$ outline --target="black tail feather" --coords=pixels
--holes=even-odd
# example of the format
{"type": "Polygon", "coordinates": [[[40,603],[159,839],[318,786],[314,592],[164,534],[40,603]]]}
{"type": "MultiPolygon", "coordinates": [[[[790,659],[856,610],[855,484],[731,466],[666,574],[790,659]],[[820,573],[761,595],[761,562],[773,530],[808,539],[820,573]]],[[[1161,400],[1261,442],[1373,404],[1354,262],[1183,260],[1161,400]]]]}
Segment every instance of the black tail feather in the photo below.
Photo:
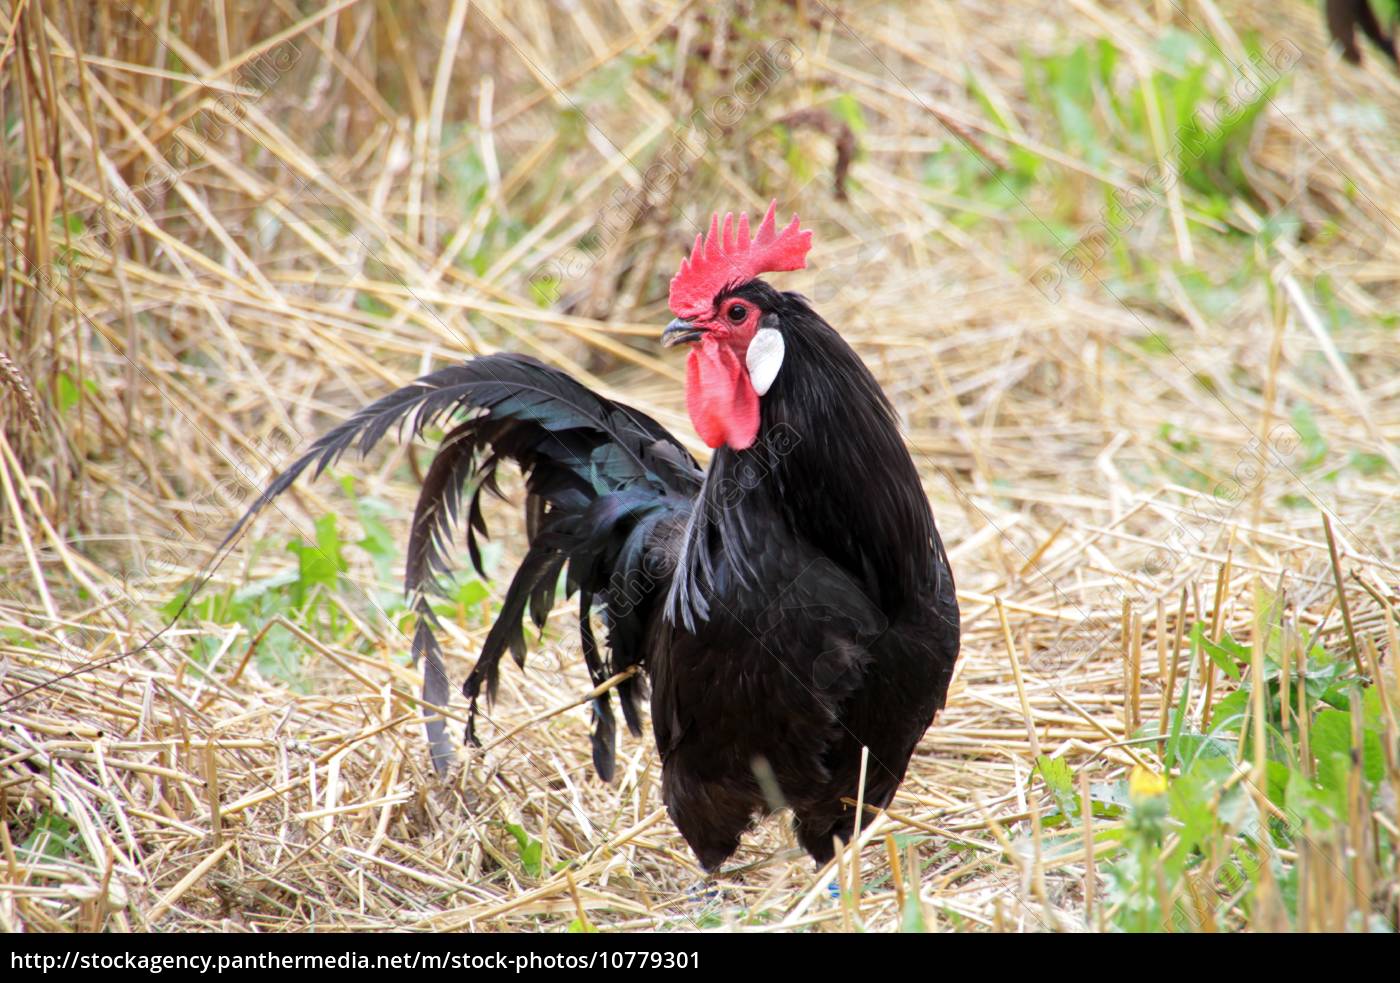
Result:
{"type": "MultiPolygon", "coordinates": [[[[594,686],[641,660],[641,603],[629,593],[620,597],[616,582],[643,582],[647,596],[658,586],[645,578],[643,541],[663,517],[687,512],[700,480],[698,465],[668,431],[642,413],[598,396],[561,372],[526,356],[506,354],[483,357],[434,372],[368,405],[314,442],[308,452],[277,477],[231,530],[225,546],[310,466],[317,477],[353,446],[363,456],[394,426],[413,438],[449,415],[460,419],[444,436],[424,480],[411,526],[404,583],[418,617],[412,645],[415,662],[423,665],[425,704],[447,707],[450,693],[429,595],[442,592],[440,580],[452,572],[450,545],[466,488],[472,489],[466,517],[466,544],[472,566],[484,576],[479,539],[488,535],[480,501],[483,490],[499,495],[495,471],[503,458],[515,462],[527,476],[526,527],[531,547],[515,574],[463,691],[469,702],[467,738],[474,743],[477,701],[484,686],[489,701],[497,694],[499,661],[507,650],[523,668],[526,648],[523,623],[526,613],[541,629],[554,602],[560,574],[567,566],[566,591],[580,590],[580,643],[594,686]],[[610,659],[603,658],[590,624],[592,604],[601,598],[608,615],[610,659]]],[[[593,700],[593,759],[601,777],[613,776],[616,726],[608,693],[593,700]]],[[[617,687],[628,728],[638,734],[640,681],[631,676],[617,687]]],[[[453,753],[440,716],[426,723],[434,764],[442,772],[453,753]]]]}
{"type": "MultiPolygon", "coordinates": [[[[593,725],[591,736],[593,761],[596,771],[604,781],[611,781],[615,768],[614,748],[615,744],[616,724],[611,705],[611,693],[604,692],[594,700],[592,705],[593,725]]],[[[586,664],[595,687],[607,681],[607,668],[601,660],[598,645],[592,629],[590,613],[593,600],[592,592],[580,591],[580,639],[586,664]]]]}
{"type": "Polygon", "coordinates": [[[423,666],[424,678],[422,695],[425,706],[425,715],[429,717],[425,724],[434,769],[441,773],[447,770],[454,752],[443,717],[434,715],[429,707],[446,707],[451,700],[451,686],[442,662],[441,647],[433,630],[437,618],[424,597],[417,606],[418,617],[412,644],[412,652],[415,663],[423,666]]]}

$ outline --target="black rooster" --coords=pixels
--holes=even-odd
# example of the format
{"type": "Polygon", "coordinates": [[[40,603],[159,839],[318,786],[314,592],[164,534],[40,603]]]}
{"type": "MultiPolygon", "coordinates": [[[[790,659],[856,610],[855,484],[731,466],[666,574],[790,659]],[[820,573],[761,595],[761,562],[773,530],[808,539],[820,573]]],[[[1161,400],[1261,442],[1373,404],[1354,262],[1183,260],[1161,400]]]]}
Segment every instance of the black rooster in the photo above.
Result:
{"type": "MultiPolygon", "coordinates": [[[[803,267],[812,236],[796,220],[778,232],[772,206],[753,239],[745,216],[716,220],[670,284],[674,319],[662,335],[663,344],[691,343],[685,399],[698,433],[715,451],[707,471],[657,422],[633,408],[602,398],[563,373],[526,356],[500,353],[434,372],[359,411],[325,436],[266,490],[237,528],[314,464],[318,474],[353,445],[364,454],[392,427],[422,429],[452,421],[423,483],[408,544],[406,587],[420,615],[412,648],[424,663],[426,703],[446,706],[450,697],[426,596],[450,566],[450,533],[467,489],[467,552],[480,572],[481,491],[496,491],[496,466],[507,458],[525,473],[528,547],[463,691],[470,702],[468,740],[474,741],[477,697],[495,695],[500,660],[507,651],[524,666],[524,614],[543,627],[563,571],[568,594],[578,593],[582,650],[595,685],[633,669],[615,687],[628,729],[640,735],[639,702],[650,682],[652,725],[663,764],[662,794],[670,816],[707,870],[731,856],[754,819],[782,803],[794,809],[800,843],[819,862],[833,857],[833,837],[850,838],[864,749],[868,748],[864,801],[878,807],[890,801],[919,739],[943,705],[959,646],[959,617],[948,559],[889,401],[857,355],[799,295],[776,291],[757,275],[803,267]],[[607,654],[596,641],[589,616],[596,610],[607,630],[607,654]]],[[[593,761],[604,780],[613,777],[616,726],[609,692],[593,701],[593,761]]],[[[445,768],[453,753],[441,720],[429,724],[435,765],[445,768]]]]}

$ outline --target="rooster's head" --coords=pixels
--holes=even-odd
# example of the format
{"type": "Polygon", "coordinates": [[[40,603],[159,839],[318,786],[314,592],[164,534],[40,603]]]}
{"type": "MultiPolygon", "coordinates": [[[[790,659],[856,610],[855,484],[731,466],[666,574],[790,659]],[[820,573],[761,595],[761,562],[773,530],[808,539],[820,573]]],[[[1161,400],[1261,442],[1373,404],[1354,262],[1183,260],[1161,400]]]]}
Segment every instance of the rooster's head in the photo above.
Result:
{"type": "Polygon", "coordinates": [[[698,434],[712,449],[725,445],[740,451],[754,444],[760,425],[759,400],[771,387],[782,365],[786,347],[778,314],[763,307],[762,297],[772,295],[770,290],[755,290],[755,279],[762,273],[803,269],[812,238],[810,230],[801,230],[796,215],[780,232],[775,225],[776,200],[751,239],[747,215],[713,216],[707,237],[697,235],[692,251],[670,283],[669,306],[677,316],[662,333],[663,344],[691,343],[686,384],[687,409],[698,434]]]}

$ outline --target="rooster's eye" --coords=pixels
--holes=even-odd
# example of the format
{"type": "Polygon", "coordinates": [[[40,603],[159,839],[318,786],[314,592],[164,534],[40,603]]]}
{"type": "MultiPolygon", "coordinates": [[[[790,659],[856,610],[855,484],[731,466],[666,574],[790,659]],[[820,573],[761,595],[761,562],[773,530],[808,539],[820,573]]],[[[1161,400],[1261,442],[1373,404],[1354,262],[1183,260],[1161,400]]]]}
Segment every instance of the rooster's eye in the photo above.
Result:
{"type": "Polygon", "coordinates": [[[739,323],[743,321],[747,314],[747,310],[744,305],[735,303],[728,308],[727,315],[730,321],[735,323],[739,323]]]}

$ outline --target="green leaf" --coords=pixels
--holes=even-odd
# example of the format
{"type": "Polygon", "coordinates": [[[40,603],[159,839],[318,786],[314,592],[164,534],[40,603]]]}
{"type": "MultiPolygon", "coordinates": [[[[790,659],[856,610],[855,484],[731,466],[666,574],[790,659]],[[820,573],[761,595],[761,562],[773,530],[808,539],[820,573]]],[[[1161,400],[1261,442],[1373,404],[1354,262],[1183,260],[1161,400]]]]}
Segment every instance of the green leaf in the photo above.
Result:
{"type": "Polygon", "coordinates": [[[529,285],[532,299],[540,308],[547,308],[553,305],[559,298],[561,281],[558,277],[551,275],[541,275],[530,278],[529,285]]]}
{"type": "Polygon", "coordinates": [[[1046,755],[1040,755],[1037,760],[1036,770],[1050,791],[1062,813],[1067,816],[1074,816],[1077,810],[1075,800],[1072,772],[1067,762],[1062,758],[1052,758],[1046,755]]]}
{"type": "Polygon", "coordinates": [[[516,840],[518,852],[525,872],[532,877],[539,877],[542,870],[542,843],[533,839],[520,825],[507,823],[506,827],[516,840]]]}
{"type": "MultiPolygon", "coordinates": [[[[1173,768],[1180,760],[1180,749],[1187,708],[1189,707],[1192,686],[1191,675],[1187,673],[1181,697],[1172,712],[1173,716],[1171,734],[1164,755],[1164,764],[1167,769],[1173,768]]],[[[1199,648],[1193,629],[1191,641],[1190,665],[1194,665],[1199,648]]]]}
{"type": "Polygon", "coordinates": [[[299,576],[297,572],[288,570],[271,576],[252,581],[235,591],[232,598],[235,611],[254,607],[263,600],[281,594],[283,588],[298,582],[299,576]]]}
{"type": "Polygon", "coordinates": [[[80,856],[84,853],[75,835],[75,827],[69,820],[52,811],[45,811],[40,816],[33,829],[20,846],[19,852],[34,858],[61,860],[71,856],[80,856]]]}
{"type": "Polygon", "coordinates": [[[61,414],[67,414],[80,401],[82,389],[86,389],[92,395],[98,389],[92,380],[84,380],[82,386],[68,373],[60,371],[56,377],[56,394],[58,408],[61,414]]]}
{"type": "Polygon", "coordinates": [[[1234,765],[1229,759],[1221,757],[1199,758],[1185,771],[1170,783],[1167,794],[1171,816],[1181,824],[1179,832],[1183,851],[1190,852],[1214,835],[1218,819],[1214,803],[1216,794],[1233,773],[1234,765]]]}
{"type": "Polygon", "coordinates": [[[859,135],[867,129],[867,124],[860,104],[853,96],[843,93],[832,102],[832,109],[835,115],[845,122],[855,134],[859,135]]]}
{"type": "Polygon", "coordinates": [[[381,579],[388,579],[389,569],[397,557],[397,550],[395,540],[387,525],[379,516],[388,513],[388,505],[375,499],[359,499],[357,503],[357,517],[365,535],[356,543],[369,554],[374,562],[381,579]]]}
{"type": "Polygon", "coordinates": [[[178,592],[167,602],[159,608],[159,612],[166,621],[173,619],[181,610],[189,596],[190,591],[187,588],[178,592]]]}
{"type": "Polygon", "coordinates": [[[1239,735],[1251,697],[1249,688],[1241,688],[1218,702],[1212,712],[1210,730],[1213,735],[1221,732],[1239,735]]]}
{"type": "Polygon", "coordinates": [[[1321,465],[1328,455],[1329,447],[1317,424],[1310,406],[1299,403],[1290,414],[1290,422],[1300,438],[1301,446],[1305,454],[1300,467],[1304,470],[1311,470],[1321,465]]]}
{"type": "Polygon", "coordinates": [[[347,568],[343,555],[335,514],[327,514],[316,521],[316,544],[310,547],[297,540],[287,545],[288,550],[298,557],[298,578],[293,591],[294,603],[301,606],[316,587],[334,589],[338,582],[340,574],[347,568]]]}
{"type": "Polygon", "coordinates": [[[1311,747],[1317,763],[1316,775],[1324,790],[1336,793],[1346,791],[1351,747],[1350,715],[1344,711],[1329,709],[1318,713],[1313,722],[1311,732],[1311,747]]]}
{"type": "Polygon", "coordinates": [[[473,578],[462,582],[453,596],[455,603],[464,608],[470,608],[478,605],[489,596],[489,589],[481,580],[473,578]]]}
{"type": "MultiPolygon", "coordinates": [[[[1319,712],[1313,722],[1311,746],[1317,761],[1317,777],[1330,790],[1337,791],[1346,790],[1352,756],[1352,714],[1365,713],[1364,702],[1361,706],[1354,705],[1349,711],[1330,709],[1319,712]]],[[[1376,729],[1363,725],[1362,732],[1361,764],[1364,777],[1368,783],[1377,784],[1384,776],[1383,749],[1376,729]]]]}
{"type": "Polygon", "coordinates": [[[916,934],[924,934],[928,931],[924,915],[923,907],[916,893],[907,894],[899,930],[903,933],[916,934]]]}
{"type": "MultiPolygon", "coordinates": [[[[1320,828],[1332,828],[1341,816],[1346,813],[1344,790],[1340,794],[1324,788],[1319,784],[1309,782],[1300,770],[1292,770],[1288,777],[1285,790],[1286,811],[1293,821],[1299,823],[1311,823],[1320,828]]],[[[1302,830],[1295,830],[1292,834],[1297,835],[1302,830]]]]}
{"type": "Polygon", "coordinates": [[[1212,641],[1205,636],[1203,623],[1197,622],[1192,629],[1193,642],[1198,643],[1206,652],[1215,664],[1233,680],[1238,681],[1242,678],[1238,665],[1242,662],[1249,662],[1250,652],[1248,648],[1234,641],[1227,632],[1219,643],[1212,641]]]}
{"type": "Polygon", "coordinates": [[[1357,451],[1352,451],[1349,461],[1350,466],[1365,476],[1373,477],[1385,473],[1388,468],[1388,462],[1382,455],[1357,451]]]}

